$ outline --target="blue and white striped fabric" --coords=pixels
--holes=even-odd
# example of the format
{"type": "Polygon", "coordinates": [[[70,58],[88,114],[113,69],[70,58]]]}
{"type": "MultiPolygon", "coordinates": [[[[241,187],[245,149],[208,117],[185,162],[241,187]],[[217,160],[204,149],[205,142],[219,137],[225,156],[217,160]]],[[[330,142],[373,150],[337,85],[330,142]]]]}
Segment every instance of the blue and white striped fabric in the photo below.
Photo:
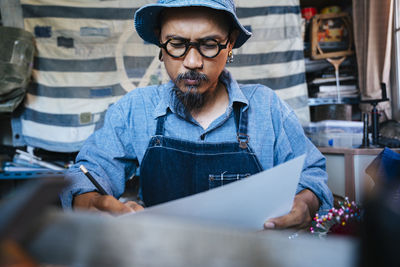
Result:
{"type": "MultiPolygon", "coordinates": [[[[12,119],[13,135],[13,142],[15,146],[27,145],[53,151],[67,152],[78,151],[85,140],[93,131],[102,126],[104,115],[109,105],[116,101],[127,92],[141,86],[165,82],[169,79],[167,73],[158,59],[158,50],[156,46],[144,43],[136,33],[133,26],[133,16],[137,8],[154,1],[144,0],[116,0],[112,1],[86,0],[21,0],[25,29],[35,34],[37,51],[33,72],[33,81],[29,88],[23,109],[12,119]]],[[[300,29],[300,10],[298,0],[236,0],[238,16],[243,24],[250,28],[254,36],[242,47],[234,52],[235,62],[227,66],[239,83],[262,83],[272,88],[295,110],[301,121],[308,121],[309,115],[304,71],[303,48],[300,29]]]]}
{"type": "Polygon", "coordinates": [[[241,22],[245,27],[249,27],[253,34],[251,38],[246,42],[244,46],[234,51],[235,61],[232,65],[228,65],[228,69],[237,80],[241,83],[258,83],[266,85],[275,90],[275,92],[293,108],[302,123],[309,121],[309,112],[307,87],[305,77],[305,70],[303,50],[303,41],[301,35],[301,20],[299,2],[298,0],[236,0],[237,14],[241,22]]]}

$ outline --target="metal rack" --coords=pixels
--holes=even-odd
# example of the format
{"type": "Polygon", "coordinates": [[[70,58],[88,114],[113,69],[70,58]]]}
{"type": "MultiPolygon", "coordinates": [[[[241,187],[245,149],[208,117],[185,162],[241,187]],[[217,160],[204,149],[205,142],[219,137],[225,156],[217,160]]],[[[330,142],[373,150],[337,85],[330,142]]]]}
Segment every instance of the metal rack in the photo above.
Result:
{"type": "Polygon", "coordinates": [[[336,98],[309,98],[308,101],[309,106],[315,106],[333,104],[349,104],[351,105],[360,103],[360,97],[352,98],[348,98],[344,97],[339,100],[336,98]]]}
{"type": "Polygon", "coordinates": [[[4,172],[0,172],[0,180],[19,180],[47,178],[63,178],[65,174],[65,171],[55,171],[51,170],[45,171],[40,170],[42,171],[16,171],[4,172]]]}

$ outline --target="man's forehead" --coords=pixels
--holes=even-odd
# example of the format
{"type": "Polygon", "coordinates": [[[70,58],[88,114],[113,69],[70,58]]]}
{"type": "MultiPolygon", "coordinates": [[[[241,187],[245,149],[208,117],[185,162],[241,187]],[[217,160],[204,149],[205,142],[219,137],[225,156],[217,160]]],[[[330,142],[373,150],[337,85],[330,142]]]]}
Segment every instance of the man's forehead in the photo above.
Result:
{"type": "Polygon", "coordinates": [[[229,23],[229,19],[227,15],[222,11],[217,10],[205,7],[180,7],[176,8],[166,8],[161,12],[160,17],[160,24],[161,28],[165,23],[170,21],[177,22],[189,19],[203,19],[209,22],[214,23],[218,25],[222,28],[228,28],[229,23]]]}

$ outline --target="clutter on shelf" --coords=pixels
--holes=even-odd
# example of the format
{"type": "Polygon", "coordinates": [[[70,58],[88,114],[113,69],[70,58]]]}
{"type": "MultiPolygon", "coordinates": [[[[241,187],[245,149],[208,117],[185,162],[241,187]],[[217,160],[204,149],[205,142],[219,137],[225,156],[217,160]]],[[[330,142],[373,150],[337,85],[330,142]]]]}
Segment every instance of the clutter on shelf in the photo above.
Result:
{"type": "Polygon", "coordinates": [[[23,179],[23,180],[35,178],[54,177],[63,176],[69,165],[72,164],[72,160],[68,159],[63,154],[61,158],[57,158],[57,156],[45,157],[44,158],[35,154],[33,148],[29,147],[25,151],[20,149],[15,149],[15,153],[8,158],[1,161],[0,170],[0,179],[23,179]]]}
{"type": "Polygon", "coordinates": [[[338,147],[353,148],[361,146],[363,138],[363,122],[355,121],[329,120],[317,122],[311,122],[303,126],[306,135],[316,146],[331,147],[338,147]]]}
{"type": "Polygon", "coordinates": [[[354,52],[354,47],[353,28],[351,16],[351,10],[348,9],[349,5],[332,5],[324,6],[321,2],[318,7],[308,6],[302,6],[302,15],[304,27],[304,49],[307,81],[310,99],[309,104],[312,106],[332,104],[359,104],[359,91],[357,83],[357,64],[354,52]]]}

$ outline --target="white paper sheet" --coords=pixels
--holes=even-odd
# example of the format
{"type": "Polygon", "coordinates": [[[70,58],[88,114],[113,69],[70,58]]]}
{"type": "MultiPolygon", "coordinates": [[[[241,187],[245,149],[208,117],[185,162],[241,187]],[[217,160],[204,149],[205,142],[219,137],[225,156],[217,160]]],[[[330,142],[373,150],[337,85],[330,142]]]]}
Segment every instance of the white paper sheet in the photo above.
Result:
{"type": "Polygon", "coordinates": [[[261,230],[265,221],[269,218],[280,216],[288,213],[292,206],[301,171],[303,166],[305,155],[303,155],[270,169],[251,176],[247,178],[204,192],[158,205],[148,208],[141,212],[137,212],[133,216],[152,213],[173,216],[181,216],[199,221],[221,224],[229,226],[251,230],[261,230]]]}

